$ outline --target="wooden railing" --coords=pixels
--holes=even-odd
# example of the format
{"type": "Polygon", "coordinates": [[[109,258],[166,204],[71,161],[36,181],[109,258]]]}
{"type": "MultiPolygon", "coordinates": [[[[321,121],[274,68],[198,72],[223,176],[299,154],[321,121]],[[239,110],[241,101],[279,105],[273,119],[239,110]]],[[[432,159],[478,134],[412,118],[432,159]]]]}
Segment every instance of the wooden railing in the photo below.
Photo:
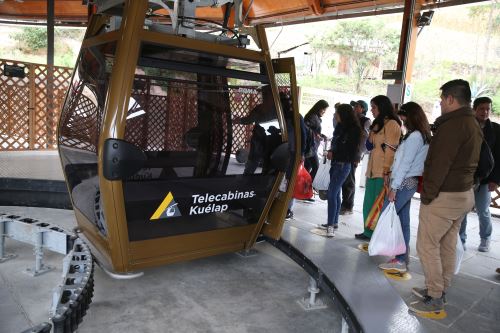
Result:
{"type": "Polygon", "coordinates": [[[50,66],[39,64],[0,59],[0,151],[39,150],[51,150],[57,148],[56,133],[57,123],[66,92],[69,85],[73,69],[62,67],[50,66]],[[25,78],[5,76],[4,65],[15,65],[24,68],[25,78]]]}

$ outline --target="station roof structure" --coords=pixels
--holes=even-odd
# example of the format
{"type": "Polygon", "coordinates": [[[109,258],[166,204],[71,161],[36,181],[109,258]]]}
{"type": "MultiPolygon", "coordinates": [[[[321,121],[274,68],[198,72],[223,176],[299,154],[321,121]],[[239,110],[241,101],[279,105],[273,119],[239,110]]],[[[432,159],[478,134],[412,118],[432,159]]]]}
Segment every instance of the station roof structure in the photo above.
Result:
{"type": "MultiPolygon", "coordinates": [[[[243,0],[243,12],[246,17],[245,24],[250,25],[263,24],[267,26],[294,24],[333,19],[386,14],[391,13],[402,12],[405,5],[405,0],[289,0],[285,1],[267,0],[243,0]]],[[[47,16],[47,0],[0,0],[0,23],[35,23],[43,24],[47,16]]],[[[92,1],[80,0],[55,0],[55,20],[57,25],[86,25],[88,14],[87,3],[92,1]]],[[[422,10],[479,2],[485,0],[417,0],[422,10]]],[[[197,17],[207,19],[221,21],[223,17],[223,10],[219,8],[202,8],[197,10],[197,17]]]]}

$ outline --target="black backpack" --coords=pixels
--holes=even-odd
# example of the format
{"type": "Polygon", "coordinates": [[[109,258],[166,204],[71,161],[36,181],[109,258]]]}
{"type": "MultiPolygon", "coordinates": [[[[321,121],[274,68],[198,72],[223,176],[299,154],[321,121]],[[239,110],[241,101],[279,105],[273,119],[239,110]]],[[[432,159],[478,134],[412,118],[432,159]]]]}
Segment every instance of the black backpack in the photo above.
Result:
{"type": "Polygon", "coordinates": [[[481,146],[479,159],[475,174],[474,175],[474,180],[475,184],[479,184],[485,179],[489,176],[493,169],[495,161],[494,160],[493,155],[489,146],[485,139],[483,138],[481,146]]]}

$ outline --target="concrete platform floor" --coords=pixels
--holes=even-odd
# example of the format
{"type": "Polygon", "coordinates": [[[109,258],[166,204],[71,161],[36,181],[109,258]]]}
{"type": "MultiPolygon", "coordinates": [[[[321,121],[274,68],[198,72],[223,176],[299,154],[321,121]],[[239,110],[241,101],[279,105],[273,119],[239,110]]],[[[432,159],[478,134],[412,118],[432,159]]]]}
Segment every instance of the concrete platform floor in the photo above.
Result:
{"type": "Polygon", "coordinates": [[[60,159],[59,158],[58,151],[2,151],[0,154],[0,177],[17,178],[41,179],[50,180],[64,180],[60,159]]]}
{"type": "MultiPolygon", "coordinates": [[[[341,317],[334,304],[325,298],[329,308],[305,312],[297,302],[307,296],[309,277],[300,267],[267,242],[256,244],[257,255],[245,258],[235,254],[228,254],[145,270],[145,276],[131,280],[114,280],[97,267],[95,271],[95,292],[92,305],[77,332],[83,333],[106,332],[112,333],[137,332],[324,332],[340,332],[341,317]]],[[[8,239],[6,250],[18,254],[18,258],[0,264],[0,333],[18,333],[34,325],[48,320],[48,312],[51,304],[52,290],[61,280],[61,265],[63,256],[46,251],[44,262],[57,266],[56,270],[34,278],[22,271],[34,265],[33,249],[28,245],[8,239]]],[[[29,216],[63,226],[69,231],[74,224],[73,212],[68,210],[16,207],[0,207],[0,212],[29,216]]]]}
{"type": "MultiPolygon", "coordinates": [[[[308,276],[304,271],[284,255],[266,243],[256,244],[259,255],[249,258],[242,258],[234,254],[229,254],[147,270],[144,277],[129,281],[118,281],[112,279],[96,268],[96,292],[89,313],[80,327],[79,332],[262,332],[340,332],[340,316],[331,303],[329,309],[306,312],[295,302],[306,295],[308,276]]],[[[419,319],[430,332],[498,332],[500,325],[500,275],[494,272],[500,265],[500,220],[493,217],[493,232],[491,252],[483,253],[476,251],[479,241],[477,216],[472,212],[469,216],[467,249],[460,273],[455,276],[448,294],[447,318],[440,320],[419,319]]],[[[9,240],[7,250],[20,254],[16,260],[0,264],[0,332],[15,333],[48,319],[48,311],[51,301],[51,290],[60,282],[60,264],[62,256],[47,252],[46,261],[55,264],[59,269],[34,279],[21,272],[34,264],[32,249],[26,245],[9,240]]],[[[2,152],[0,160],[0,177],[63,179],[57,152],[2,152]]],[[[390,281],[407,304],[414,300],[410,288],[423,285],[424,277],[415,249],[419,202],[413,199],[411,213],[411,281],[390,281]]],[[[360,243],[352,236],[362,230],[362,212],[363,189],[358,187],[353,215],[341,216],[340,227],[332,241],[356,248],[360,243]]],[[[287,222],[307,232],[319,223],[325,223],[327,214],[325,201],[316,200],[313,204],[297,202],[294,207],[295,218],[287,222]]],[[[20,207],[0,207],[0,211],[48,221],[71,229],[75,222],[73,212],[64,210],[20,207]]],[[[373,265],[377,265],[388,258],[372,257],[373,265]]]]}
{"type": "MultiPolygon", "coordinates": [[[[476,251],[480,241],[477,214],[469,213],[468,218],[467,234],[468,233],[467,247],[459,274],[455,275],[451,287],[447,292],[448,305],[446,306],[447,318],[441,320],[419,319],[430,332],[440,332],[487,333],[500,331],[500,275],[494,271],[500,267],[500,219],[492,218],[493,232],[490,252],[484,253],[476,251]]],[[[416,251],[416,239],[418,224],[418,212],[420,205],[420,200],[413,199],[411,209],[411,258],[409,268],[412,279],[405,281],[389,280],[407,304],[416,300],[411,291],[411,287],[424,287],[424,275],[416,251]]],[[[294,218],[288,222],[308,232],[319,223],[326,223],[327,217],[327,202],[317,198],[313,204],[297,200],[293,208],[294,218]]],[[[364,189],[357,187],[354,214],[340,217],[339,228],[331,241],[341,242],[347,246],[357,247],[361,242],[354,238],[354,234],[362,231],[362,201],[364,194],[364,189]]],[[[389,259],[384,257],[372,257],[373,264],[377,265],[389,259]]]]}

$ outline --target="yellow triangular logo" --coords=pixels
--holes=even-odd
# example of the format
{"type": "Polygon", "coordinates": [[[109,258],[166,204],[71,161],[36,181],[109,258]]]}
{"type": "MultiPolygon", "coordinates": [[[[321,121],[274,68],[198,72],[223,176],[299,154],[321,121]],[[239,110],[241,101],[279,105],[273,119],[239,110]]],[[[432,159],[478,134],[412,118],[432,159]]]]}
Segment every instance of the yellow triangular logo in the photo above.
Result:
{"type": "Polygon", "coordinates": [[[176,202],[175,201],[171,192],[170,191],[157,209],[151,217],[150,220],[155,220],[164,218],[168,218],[182,216],[176,202]]]}

